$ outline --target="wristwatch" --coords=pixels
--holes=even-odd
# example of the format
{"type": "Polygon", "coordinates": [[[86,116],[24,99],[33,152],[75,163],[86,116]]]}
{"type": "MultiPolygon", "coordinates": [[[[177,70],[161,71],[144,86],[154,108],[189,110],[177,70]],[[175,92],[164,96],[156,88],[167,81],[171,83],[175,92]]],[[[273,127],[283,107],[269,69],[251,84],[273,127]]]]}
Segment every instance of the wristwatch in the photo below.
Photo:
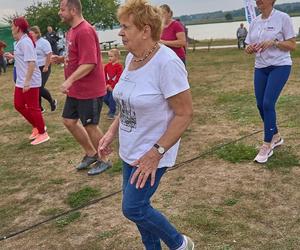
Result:
{"type": "Polygon", "coordinates": [[[166,152],[165,148],[161,146],[158,144],[154,144],[154,146],[157,150],[160,155],[162,155],[166,152]]]}
{"type": "Polygon", "coordinates": [[[280,40],[276,39],[274,41],[274,47],[277,48],[278,48],[279,41],[280,40]]]}

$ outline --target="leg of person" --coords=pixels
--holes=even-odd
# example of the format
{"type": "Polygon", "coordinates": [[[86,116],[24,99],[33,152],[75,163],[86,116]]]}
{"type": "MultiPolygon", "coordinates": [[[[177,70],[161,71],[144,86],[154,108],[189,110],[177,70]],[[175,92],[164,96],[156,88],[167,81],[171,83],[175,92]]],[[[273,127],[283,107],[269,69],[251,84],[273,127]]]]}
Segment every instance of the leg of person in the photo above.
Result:
{"type": "Polygon", "coordinates": [[[255,68],[254,77],[254,88],[256,100],[257,107],[259,111],[262,121],[264,121],[263,103],[265,91],[268,79],[268,71],[266,68],[262,69],[255,68]]]}
{"type": "Polygon", "coordinates": [[[70,132],[77,141],[82,147],[84,149],[85,153],[86,154],[82,160],[76,167],[77,170],[85,169],[86,168],[97,161],[97,152],[92,143],[86,131],[82,125],[79,122],[78,104],[79,100],[74,98],[68,97],[66,99],[64,108],[62,116],[63,118],[63,122],[65,126],[70,132]]]}
{"type": "Polygon", "coordinates": [[[3,67],[4,73],[6,73],[7,67],[7,61],[5,57],[4,60],[3,67]]]}
{"type": "MultiPolygon", "coordinates": [[[[265,92],[267,84],[270,71],[270,67],[266,67],[268,68],[263,68],[261,69],[255,68],[254,83],[255,94],[257,106],[261,117],[263,121],[265,125],[265,117],[263,103],[264,105],[265,92]]],[[[273,154],[273,152],[269,145],[267,143],[263,143],[262,147],[261,145],[259,152],[253,160],[259,163],[263,163],[267,162],[268,158],[273,154]]]]}
{"type": "Polygon", "coordinates": [[[48,134],[45,130],[45,123],[40,109],[39,102],[39,88],[31,88],[30,90],[24,93],[25,100],[27,107],[28,111],[31,115],[33,120],[34,128],[38,129],[38,134],[35,139],[30,143],[33,145],[37,145],[45,142],[49,140],[50,138],[48,134]]]}
{"type": "Polygon", "coordinates": [[[116,113],[116,103],[113,97],[112,92],[113,91],[108,91],[107,95],[109,95],[108,99],[109,105],[109,117],[107,118],[111,119],[114,119],[114,117],[116,113]]]}
{"type": "MultiPolygon", "coordinates": [[[[80,120],[96,152],[97,152],[98,144],[103,135],[102,131],[100,130],[98,126],[100,119],[103,101],[102,97],[86,100],[80,100],[79,102],[78,111],[80,120]]],[[[88,175],[96,175],[101,173],[106,170],[112,166],[111,162],[107,161],[107,159],[97,159],[97,162],[93,166],[93,168],[88,171],[88,175]]]]}
{"type": "Polygon", "coordinates": [[[161,178],[165,172],[167,168],[161,168],[157,170],[154,187],[150,185],[150,178],[143,189],[136,189],[135,184],[130,184],[130,178],[136,169],[125,162],[123,165],[123,193],[122,210],[125,217],[136,223],[141,233],[143,242],[147,250],[161,249],[160,245],[158,242],[160,238],[172,250],[178,249],[184,242],[184,238],[166,218],[166,217],[152,207],[150,203],[150,199],[155,192],[160,182],[161,178]]]}
{"type": "Polygon", "coordinates": [[[34,129],[34,125],[35,126],[31,113],[28,110],[26,103],[25,94],[24,96],[23,90],[22,88],[16,87],[15,86],[14,99],[14,106],[17,111],[31,124],[34,129]]]}
{"type": "Polygon", "coordinates": [[[16,67],[14,65],[13,72],[13,79],[16,84],[17,76],[16,67]]]}
{"type": "MultiPolygon", "coordinates": [[[[103,97],[103,101],[109,108],[109,91],[107,91],[107,94],[103,97]]],[[[107,114],[110,114],[110,110],[109,110],[107,114]]]]}
{"type": "Polygon", "coordinates": [[[46,87],[45,89],[45,84],[46,84],[48,79],[51,72],[51,66],[49,66],[49,68],[47,72],[43,72],[43,70],[44,66],[40,67],[40,68],[42,79],[42,85],[40,89],[41,90],[40,97],[40,104],[41,102],[41,97],[42,97],[48,101],[50,105],[51,109],[51,111],[55,111],[56,107],[57,101],[53,99],[50,93],[46,87]]]}
{"type": "Polygon", "coordinates": [[[274,134],[278,134],[278,130],[276,122],[276,115],[275,106],[278,99],[282,90],[286,83],[289,77],[291,69],[291,66],[277,66],[272,69],[269,75],[267,85],[265,92],[265,96],[263,106],[265,117],[265,136],[264,141],[271,144],[274,134]]]}

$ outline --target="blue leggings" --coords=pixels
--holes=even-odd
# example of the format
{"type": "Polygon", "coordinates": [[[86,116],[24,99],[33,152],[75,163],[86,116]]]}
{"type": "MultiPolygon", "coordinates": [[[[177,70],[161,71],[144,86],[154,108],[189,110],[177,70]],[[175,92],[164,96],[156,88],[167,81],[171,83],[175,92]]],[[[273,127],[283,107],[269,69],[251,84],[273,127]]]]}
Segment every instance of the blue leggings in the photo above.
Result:
{"type": "Polygon", "coordinates": [[[273,135],[278,133],[278,129],[276,123],[276,115],[275,106],[279,96],[289,77],[291,69],[291,66],[287,65],[285,66],[271,66],[264,68],[255,68],[254,80],[254,84],[256,100],[258,109],[261,117],[264,123],[264,142],[270,143],[273,137],[273,135]]]}

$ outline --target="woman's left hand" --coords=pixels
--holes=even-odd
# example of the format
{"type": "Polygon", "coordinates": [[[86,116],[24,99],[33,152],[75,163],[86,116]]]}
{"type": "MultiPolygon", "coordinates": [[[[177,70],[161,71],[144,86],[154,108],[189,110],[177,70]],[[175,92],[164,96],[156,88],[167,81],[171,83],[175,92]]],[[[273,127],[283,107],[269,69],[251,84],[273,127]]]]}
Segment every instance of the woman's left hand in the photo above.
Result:
{"type": "Polygon", "coordinates": [[[267,40],[269,41],[265,41],[259,44],[259,48],[260,52],[262,52],[271,47],[273,47],[275,42],[273,41],[275,40],[267,40]]]}
{"type": "Polygon", "coordinates": [[[156,150],[156,149],[152,148],[152,149],[148,151],[145,155],[131,164],[132,166],[137,167],[137,169],[133,175],[130,181],[131,184],[134,184],[136,180],[136,188],[143,188],[149,176],[151,176],[151,186],[153,186],[155,182],[155,177],[159,162],[162,157],[156,150]]]}

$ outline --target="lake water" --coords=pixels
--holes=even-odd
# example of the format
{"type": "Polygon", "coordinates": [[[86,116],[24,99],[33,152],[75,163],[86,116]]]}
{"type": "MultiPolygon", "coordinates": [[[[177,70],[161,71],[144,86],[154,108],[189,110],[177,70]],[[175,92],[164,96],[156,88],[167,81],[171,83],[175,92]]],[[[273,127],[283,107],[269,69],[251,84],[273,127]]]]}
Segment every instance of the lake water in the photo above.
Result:
{"type": "MultiPolygon", "coordinates": [[[[193,25],[187,26],[188,32],[189,37],[197,40],[214,39],[236,39],[236,31],[239,26],[240,22],[230,22],[228,23],[219,23],[209,24],[193,25]]],[[[113,29],[115,30],[99,31],[98,32],[101,41],[109,41],[116,40],[116,43],[122,44],[121,38],[118,35],[119,29],[113,29]]],[[[295,32],[298,34],[300,26],[300,17],[292,17],[293,25],[294,23],[295,32]]],[[[248,29],[248,23],[244,22],[247,29],[248,29]]]]}

